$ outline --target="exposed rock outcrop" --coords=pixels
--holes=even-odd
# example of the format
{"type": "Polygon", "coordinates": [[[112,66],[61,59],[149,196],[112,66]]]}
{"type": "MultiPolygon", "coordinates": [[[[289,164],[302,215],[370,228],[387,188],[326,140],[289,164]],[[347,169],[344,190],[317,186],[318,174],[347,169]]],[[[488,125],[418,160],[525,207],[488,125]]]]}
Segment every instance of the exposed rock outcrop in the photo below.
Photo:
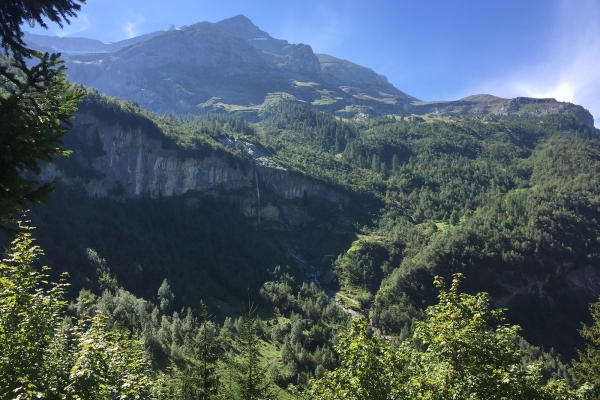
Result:
{"type": "Polygon", "coordinates": [[[330,84],[340,86],[358,87],[365,86],[372,88],[377,88],[388,93],[393,94],[402,95],[412,100],[416,99],[403,93],[390,84],[385,76],[377,74],[372,70],[354,63],[324,54],[318,54],[317,56],[320,63],[324,81],[330,84]]]}
{"type": "Polygon", "coordinates": [[[212,195],[222,195],[238,199],[244,213],[248,216],[257,216],[257,207],[261,207],[262,219],[273,224],[300,225],[313,219],[304,209],[287,201],[307,197],[316,197],[337,203],[347,203],[348,197],[325,184],[291,172],[269,161],[265,156],[267,152],[258,146],[247,143],[229,141],[231,146],[245,145],[255,158],[249,161],[237,160],[226,152],[213,152],[208,155],[189,155],[177,150],[165,148],[163,139],[148,135],[139,128],[134,130],[123,129],[119,124],[110,124],[102,122],[91,112],[76,114],[73,126],[64,138],[65,146],[73,150],[73,154],[67,159],[59,159],[54,163],[43,166],[41,176],[43,181],[59,180],[69,185],[81,185],[91,197],[106,197],[175,196],[191,191],[212,195]],[[256,198],[255,167],[260,187],[267,192],[269,201],[259,205],[256,198]]]}
{"type": "Polygon", "coordinates": [[[466,97],[462,99],[454,101],[446,101],[424,102],[417,101],[413,102],[410,109],[412,113],[419,115],[431,114],[440,116],[463,115],[481,115],[481,116],[493,114],[500,115],[523,114],[540,116],[565,113],[574,110],[578,118],[588,127],[594,131],[594,118],[588,111],[577,105],[565,102],[560,102],[553,98],[539,98],[519,97],[512,99],[507,99],[485,94],[480,94],[466,97]]]}
{"type": "Polygon", "coordinates": [[[302,74],[312,75],[317,78],[321,71],[321,66],[317,57],[313,52],[311,46],[302,44],[299,44],[292,49],[285,57],[282,67],[302,74]]]}

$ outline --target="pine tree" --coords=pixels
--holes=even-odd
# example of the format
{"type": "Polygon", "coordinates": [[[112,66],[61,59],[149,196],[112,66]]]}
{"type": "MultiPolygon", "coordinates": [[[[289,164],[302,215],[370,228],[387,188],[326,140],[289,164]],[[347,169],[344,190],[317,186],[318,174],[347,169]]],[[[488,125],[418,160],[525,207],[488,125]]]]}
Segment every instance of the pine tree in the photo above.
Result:
{"type": "Polygon", "coordinates": [[[385,161],[382,161],[381,164],[380,171],[383,177],[386,178],[388,175],[389,171],[387,165],[385,161]]]}
{"type": "Polygon", "coordinates": [[[570,372],[574,380],[580,384],[588,383],[594,385],[595,391],[595,395],[600,399],[600,302],[596,302],[591,304],[589,308],[594,321],[592,326],[584,325],[580,333],[588,342],[584,351],[578,353],[580,360],[573,362],[573,366],[570,372]]]}
{"type": "Polygon", "coordinates": [[[392,171],[397,173],[400,167],[399,163],[399,159],[397,155],[395,153],[392,158],[392,171]]]}
{"type": "Polygon", "coordinates": [[[371,160],[371,170],[377,173],[381,171],[380,170],[381,165],[379,155],[375,154],[374,154],[371,160]]]}
{"type": "Polygon", "coordinates": [[[44,19],[54,22],[62,27],[63,22],[69,23],[69,17],[75,16],[84,0],[7,0],[0,2],[0,43],[6,55],[0,58],[0,172],[0,229],[6,230],[13,214],[26,206],[28,202],[38,202],[44,200],[54,187],[52,183],[39,185],[37,181],[23,175],[28,171],[36,174],[40,172],[39,161],[51,162],[53,156],[67,156],[68,152],[58,147],[61,143],[60,139],[67,131],[70,119],[83,95],[82,91],[78,89],[72,90],[66,80],[65,69],[58,54],[44,54],[26,48],[22,38],[23,34],[21,27],[25,22],[36,23],[47,28],[44,19]],[[29,67],[34,59],[38,60],[37,64],[29,67]]]}
{"type": "Polygon", "coordinates": [[[207,311],[206,305],[202,303],[202,324],[195,342],[192,359],[183,371],[176,371],[177,379],[176,398],[183,400],[207,400],[219,398],[221,384],[219,378],[217,371],[218,364],[217,341],[217,332],[215,326],[209,320],[210,317],[207,311]]]}
{"type": "Polygon", "coordinates": [[[262,355],[259,348],[260,344],[260,339],[256,332],[257,326],[257,319],[252,316],[257,309],[250,303],[248,310],[243,319],[240,344],[241,346],[241,359],[234,363],[234,380],[237,389],[236,398],[243,400],[266,400],[274,398],[272,392],[271,383],[267,375],[267,370],[262,364],[260,359],[262,355]]]}
{"type": "Polygon", "coordinates": [[[452,225],[456,225],[460,222],[460,218],[458,212],[455,210],[453,210],[451,214],[449,219],[449,223],[452,225]]]}

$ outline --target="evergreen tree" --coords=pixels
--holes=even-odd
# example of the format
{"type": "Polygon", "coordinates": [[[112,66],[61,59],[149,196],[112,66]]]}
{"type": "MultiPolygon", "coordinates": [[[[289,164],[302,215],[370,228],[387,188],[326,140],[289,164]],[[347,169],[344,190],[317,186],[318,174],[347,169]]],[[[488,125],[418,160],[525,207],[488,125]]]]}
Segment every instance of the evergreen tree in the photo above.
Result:
{"type": "Polygon", "coordinates": [[[0,172],[0,228],[6,230],[6,224],[11,221],[12,214],[25,207],[28,202],[38,202],[44,200],[53,188],[53,183],[47,183],[40,186],[36,180],[26,177],[24,173],[28,171],[38,174],[40,172],[39,161],[51,162],[53,156],[67,156],[68,152],[59,148],[61,138],[66,132],[71,117],[83,95],[80,89],[72,90],[66,80],[65,69],[58,54],[44,54],[27,49],[22,39],[23,33],[20,26],[26,22],[37,23],[47,28],[44,19],[48,19],[62,27],[63,22],[69,23],[68,17],[75,16],[84,0],[44,0],[40,1],[24,0],[8,0],[0,3],[0,43],[8,57],[0,57],[0,172]],[[32,59],[37,59],[37,65],[30,66],[32,59]]]}
{"type": "Polygon", "coordinates": [[[580,332],[581,336],[587,340],[588,342],[584,351],[579,353],[579,361],[574,361],[570,372],[574,380],[580,384],[588,383],[594,385],[594,390],[596,398],[600,398],[600,308],[600,302],[596,302],[591,304],[589,308],[593,319],[592,326],[584,325],[580,332]]]}
{"type": "Polygon", "coordinates": [[[451,214],[449,219],[449,223],[452,225],[456,225],[460,222],[460,218],[458,212],[455,210],[453,210],[451,214]]]}
{"type": "Polygon", "coordinates": [[[264,400],[273,399],[271,384],[267,374],[267,369],[261,364],[260,339],[256,332],[257,328],[257,319],[252,316],[257,309],[250,303],[249,308],[243,318],[243,323],[241,331],[241,338],[239,342],[241,347],[241,354],[240,359],[235,362],[233,367],[235,372],[234,381],[236,385],[236,398],[243,400],[264,400]]]}
{"type": "Polygon", "coordinates": [[[220,390],[220,381],[217,369],[218,356],[217,349],[218,345],[216,327],[209,321],[209,317],[206,306],[202,304],[202,318],[203,322],[193,345],[193,353],[189,362],[183,370],[176,370],[176,376],[177,380],[175,398],[183,400],[206,400],[219,398],[220,390]]]}
{"type": "Polygon", "coordinates": [[[381,164],[380,171],[383,177],[386,178],[387,178],[389,171],[387,165],[385,161],[382,161],[381,164]]]}
{"type": "Polygon", "coordinates": [[[372,157],[371,162],[371,170],[375,172],[380,172],[381,165],[380,158],[378,154],[374,154],[372,157]]]}
{"type": "Polygon", "coordinates": [[[392,158],[392,172],[396,172],[398,171],[400,167],[399,163],[399,159],[397,155],[395,153],[392,158]]]}

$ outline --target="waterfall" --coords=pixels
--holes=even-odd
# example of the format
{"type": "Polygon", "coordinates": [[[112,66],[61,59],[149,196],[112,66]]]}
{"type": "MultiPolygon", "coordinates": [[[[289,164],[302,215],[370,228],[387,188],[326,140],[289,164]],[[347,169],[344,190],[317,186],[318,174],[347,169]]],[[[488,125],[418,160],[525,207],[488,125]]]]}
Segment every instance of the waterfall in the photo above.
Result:
{"type": "Polygon", "coordinates": [[[255,180],[256,184],[257,200],[258,198],[257,208],[258,224],[260,227],[260,215],[261,211],[260,206],[260,194],[258,182],[258,177],[257,170],[258,169],[254,168],[255,180]]]}

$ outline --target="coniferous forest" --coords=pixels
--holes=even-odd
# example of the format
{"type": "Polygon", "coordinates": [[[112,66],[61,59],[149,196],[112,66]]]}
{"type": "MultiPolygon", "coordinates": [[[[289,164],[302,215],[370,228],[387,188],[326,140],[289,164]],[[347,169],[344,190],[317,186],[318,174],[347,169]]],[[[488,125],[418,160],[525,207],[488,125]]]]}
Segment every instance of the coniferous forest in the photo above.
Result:
{"type": "Polygon", "coordinates": [[[0,399],[21,399],[589,399],[600,398],[600,303],[596,291],[600,277],[600,132],[581,121],[580,105],[558,114],[535,112],[528,106],[511,115],[415,115],[346,119],[318,110],[303,102],[280,98],[267,103],[253,122],[234,114],[156,115],[131,102],[106,96],[93,89],[67,84],[59,58],[26,49],[19,26],[25,20],[64,22],[79,10],[78,1],[54,0],[49,8],[28,8],[27,3],[0,6],[1,43],[7,51],[0,60],[0,118],[2,162],[0,217],[4,255],[0,264],[0,399]],[[87,141],[78,121],[91,116],[100,124],[144,135],[183,159],[218,159],[240,174],[253,170],[256,187],[165,196],[148,193],[129,197],[123,185],[110,189],[107,196],[91,196],[86,185],[104,176],[95,166],[105,152],[99,133],[87,141]],[[325,196],[282,197],[256,173],[261,162],[324,187],[344,201],[336,203],[325,196]],[[248,211],[244,201],[260,189],[267,215],[248,211]],[[41,162],[53,163],[65,179],[43,182],[41,162]],[[274,208],[296,223],[282,223],[274,208]],[[257,159],[254,148],[266,154],[257,159]]]}

